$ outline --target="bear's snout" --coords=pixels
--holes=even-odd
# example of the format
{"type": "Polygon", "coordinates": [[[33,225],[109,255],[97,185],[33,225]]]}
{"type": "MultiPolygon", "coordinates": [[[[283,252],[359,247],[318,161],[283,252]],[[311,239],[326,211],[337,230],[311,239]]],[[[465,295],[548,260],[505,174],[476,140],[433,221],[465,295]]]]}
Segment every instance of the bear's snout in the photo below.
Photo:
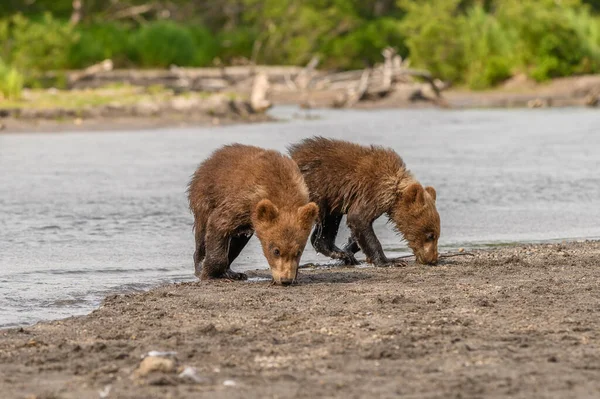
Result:
{"type": "Polygon", "coordinates": [[[426,252],[422,254],[416,256],[417,260],[417,262],[426,265],[433,265],[437,264],[438,258],[438,254],[437,249],[435,252],[429,253],[426,252]]]}

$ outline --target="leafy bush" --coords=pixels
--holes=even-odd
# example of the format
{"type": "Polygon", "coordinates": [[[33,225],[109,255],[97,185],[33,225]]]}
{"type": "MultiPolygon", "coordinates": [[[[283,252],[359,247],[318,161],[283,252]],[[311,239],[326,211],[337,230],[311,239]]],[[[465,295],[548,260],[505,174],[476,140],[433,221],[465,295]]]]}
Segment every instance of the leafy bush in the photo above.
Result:
{"type": "Polygon", "coordinates": [[[65,68],[68,64],[68,58],[70,47],[78,41],[78,36],[70,24],[59,21],[47,12],[40,21],[30,20],[18,14],[12,17],[11,38],[12,36],[10,63],[19,69],[26,72],[59,69],[65,68]]]}
{"type": "Polygon", "coordinates": [[[591,38],[587,35],[591,29],[599,29],[592,26],[590,17],[587,9],[578,6],[579,1],[557,2],[545,0],[534,3],[515,0],[503,0],[503,7],[498,7],[498,19],[503,25],[512,27],[517,34],[516,55],[520,63],[530,76],[539,81],[545,80],[553,77],[566,76],[583,72],[588,65],[588,72],[596,70],[599,60],[597,44],[593,44],[591,40],[597,40],[598,36],[591,38]]]}
{"type": "Polygon", "coordinates": [[[374,64],[382,61],[381,51],[388,46],[395,48],[401,56],[406,56],[407,50],[404,44],[405,39],[400,30],[399,24],[397,20],[392,18],[382,18],[366,22],[347,34],[332,38],[321,47],[321,51],[324,57],[324,66],[333,68],[352,69],[364,68],[366,64],[374,64]]]}
{"type": "Polygon", "coordinates": [[[461,27],[458,17],[460,0],[433,0],[426,2],[422,2],[415,0],[400,1],[401,6],[405,9],[406,14],[400,25],[401,32],[405,35],[411,61],[418,66],[427,68],[436,77],[454,82],[461,82],[466,69],[465,46],[459,32],[461,27]]]}
{"type": "Polygon", "coordinates": [[[513,53],[513,44],[516,36],[508,29],[500,25],[494,17],[486,12],[482,6],[477,5],[467,10],[465,15],[460,17],[460,35],[465,56],[465,69],[462,74],[465,83],[472,89],[483,89],[494,85],[510,77],[515,64],[513,53]]]}
{"type": "Polygon", "coordinates": [[[15,68],[7,66],[0,58],[0,98],[12,99],[16,99],[20,98],[23,87],[24,81],[23,76],[15,68]]]}
{"type": "Polygon", "coordinates": [[[347,9],[347,3],[338,1],[309,1],[299,2],[295,0],[246,0],[250,7],[246,16],[246,23],[255,28],[258,33],[256,40],[260,45],[257,61],[274,64],[288,64],[301,65],[307,63],[319,50],[324,43],[331,38],[350,31],[358,25],[359,18],[347,9]]]}
{"type": "Polygon", "coordinates": [[[229,64],[236,58],[242,58],[251,59],[253,47],[257,37],[257,33],[254,29],[243,27],[221,32],[218,36],[218,56],[225,64],[229,64]]]}
{"type": "Polygon", "coordinates": [[[186,66],[193,65],[196,57],[195,50],[195,39],[191,32],[187,29],[170,21],[161,21],[157,22],[153,22],[143,26],[130,37],[130,58],[139,65],[145,67],[167,67],[173,64],[181,66],[186,66]]]}
{"type": "Polygon", "coordinates": [[[188,28],[194,39],[194,53],[193,66],[209,66],[217,56],[219,52],[219,43],[216,36],[209,30],[205,27],[199,24],[194,24],[188,28]]]}
{"type": "Polygon", "coordinates": [[[132,64],[127,55],[129,51],[128,42],[128,36],[131,35],[131,31],[126,25],[113,23],[104,23],[100,24],[84,25],[78,27],[79,40],[69,49],[69,68],[83,68],[89,66],[107,59],[112,59],[116,67],[123,67],[132,64]]]}

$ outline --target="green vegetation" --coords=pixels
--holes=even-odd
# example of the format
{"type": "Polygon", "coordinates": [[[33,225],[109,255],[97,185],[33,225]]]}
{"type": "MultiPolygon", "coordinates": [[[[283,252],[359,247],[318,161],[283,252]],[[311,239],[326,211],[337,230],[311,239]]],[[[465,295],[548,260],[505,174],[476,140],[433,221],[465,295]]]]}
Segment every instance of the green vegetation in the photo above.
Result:
{"type": "Polygon", "coordinates": [[[564,0],[205,0],[116,0],[108,2],[97,0],[83,0],[81,14],[71,22],[74,15],[73,0],[14,0],[0,4],[0,58],[6,62],[0,75],[0,83],[5,97],[9,73],[12,86],[19,82],[17,70],[25,73],[25,82],[31,85],[29,78],[43,71],[82,68],[109,58],[119,67],[165,68],[171,65],[188,66],[227,65],[241,61],[274,64],[305,64],[315,55],[320,55],[323,67],[342,70],[365,67],[381,61],[381,51],[388,46],[396,48],[402,57],[410,59],[412,66],[426,68],[439,78],[476,89],[486,89],[522,72],[539,81],[562,76],[600,72],[600,1],[564,0]]]}
{"type": "Polygon", "coordinates": [[[13,67],[8,67],[0,58],[0,99],[16,100],[20,98],[23,87],[23,76],[13,67]]]}
{"type": "MultiPolygon", "coordinates": [[[[173,92],[162,87],[155,87],[150,90],[144,90],[139,88],[126,85],[120,85],[116,86],[111,86],[100,89],[64,91],[56,92],[44,90],[31,90],[27,99],[9,98],[2,102],[2,108],[7,109],[17,108],[40,109],[56,109],[83,110],[87,108],[93,108],[110,104],[117,104],[123,106],[138,104],[144,101],[153,102],[160,102],[169,100],[174,96],[173,92]]],[[[199,93],[194,96],[200,96],[205,94],[199,93]]]]}

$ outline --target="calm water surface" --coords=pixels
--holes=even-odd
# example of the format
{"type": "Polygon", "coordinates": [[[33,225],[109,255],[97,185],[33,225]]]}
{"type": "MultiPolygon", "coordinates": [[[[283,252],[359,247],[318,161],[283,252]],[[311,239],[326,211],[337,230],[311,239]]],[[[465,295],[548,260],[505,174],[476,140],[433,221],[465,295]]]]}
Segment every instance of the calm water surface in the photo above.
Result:
{"type": "MultiPolygon", "coordinates": [[[[90,312],[107,293],[146,289],[161,283],[194,279],[192,261],[193,245],[192,218],[187,209],[185,190],[190,176],[200,161],[224,143],[239,142],[283,150],[289,143],[315,134],[389,146],[398,151],[421,182],[436,186],[442,223],[441,247],[448,249],[512,242],[600,237],[600,111],[577,109],[552,109],[548,110],[470,111],[412,110],[358,111],[310,111],[318,120],[293,119],[285,123],[209,128],[160,129],[151,131],[0,135],[0,328],[90,312]]],[[[234,264],[236,270],[267,267],[257,242],[254,238],[234,264]]],[[[382,219],[375,226],[386,251],[393,256],[408,250],[382,219]]],[[[308,248],[302,261],[327,261],[308,248]]],[[[291,118],[294,109],[280,108],[274,114],[291,118]]],[[[348,231],[342,229],[339,241],[345,240],[348,231]]]]}

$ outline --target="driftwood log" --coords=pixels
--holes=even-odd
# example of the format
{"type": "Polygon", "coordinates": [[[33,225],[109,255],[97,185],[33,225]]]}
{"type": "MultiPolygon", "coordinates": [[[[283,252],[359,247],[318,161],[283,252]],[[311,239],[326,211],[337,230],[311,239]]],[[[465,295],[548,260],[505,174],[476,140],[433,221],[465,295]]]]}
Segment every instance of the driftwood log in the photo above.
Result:
{"type": "MultiPolygon", "coordinates": [[[[351,107],[362,101],[382,99],[393,94],[406,97],[406,101],[430,101],[436,104],[443,104],[442,91],[448,86],[434,78],[428,71],[408,68],[408,63],[403,61],[393,48],[387,48],[382,51],[383,63],[367,69],[336,72],[317,70],[320,59],[314,56],[305,67],[271,66],[261,66],[251,65],[211,68],[184,68],[173,66],[167,70],[112,70],[112,61],[106,60],[83,71],[75,71],[67,73],[67,81],[70,89],[96,88],[116,83],[122,83],[145,87],[160,85],[177,92],[198,91],[217,93],[234,92],[248,97],[256,110],[269,108],[271,104],[267,98],[267,91],[277,98],[285,97],[308,108],[313,105],[313,98],[323,98],[330,93],[328,105],[336,107],[351,107]]],[[[53,78],[49,73],[46,78],[53,78]]]]}

